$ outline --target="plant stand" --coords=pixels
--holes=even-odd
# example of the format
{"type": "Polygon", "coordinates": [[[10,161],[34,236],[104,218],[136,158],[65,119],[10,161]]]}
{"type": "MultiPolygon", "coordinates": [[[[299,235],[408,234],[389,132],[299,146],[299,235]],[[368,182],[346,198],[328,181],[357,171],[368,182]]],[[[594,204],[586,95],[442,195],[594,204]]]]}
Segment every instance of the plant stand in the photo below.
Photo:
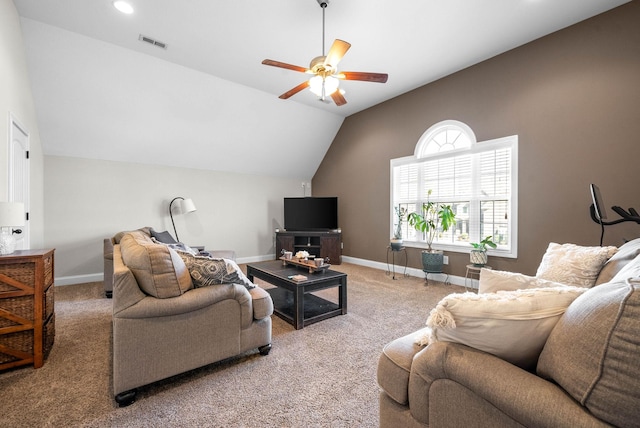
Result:
{"type": "Polygon", "coordinates": [[[396,265],[395,260],[395,254],[404,252],[404,271],[403,276],[408,278],[407,269],[407,265],[408,257],[407,252],[405,247],[394,248],[394,246],[387,246],[387,268],[386,275],[393,273],[392,279],[394,280],[398,279],[395,275],[395,269],[396,265]],[[389,260],[389,256],[390,252],[392,257],[392,265],[391,263],[392,268],[390,270],[389,260]]]}
{"type": "Polygon", "coordinates": [[[425,277],[426,285],[428,285],[428,278],[429,274],[444,275],[445,275],[445,280],[443,281],[445,285],[451,285],[451,283],[449,281],[449,274],[439,271],[441,272],[434,272],[423,270],[424,274],[425,272],[425,277]]]}
{"type": "Polygon", "coordinates": [[[473,291],[473,281],[475,278],[479,283],[481,269],[493,269],[487,265],[480,267],[473,264],[469,264],[466,266],[465,283],[465,291],[468,291],[468,288],[471,288],[473,291]]]}

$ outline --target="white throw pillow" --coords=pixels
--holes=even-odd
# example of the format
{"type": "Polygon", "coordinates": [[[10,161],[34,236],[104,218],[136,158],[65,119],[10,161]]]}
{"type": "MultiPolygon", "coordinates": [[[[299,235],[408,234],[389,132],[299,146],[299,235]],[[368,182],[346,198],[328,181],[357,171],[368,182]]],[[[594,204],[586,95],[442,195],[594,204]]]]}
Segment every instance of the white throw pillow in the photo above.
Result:
{"type": "Polygon", "coordinates": [[[572,244],[564,244],[550,243],[537,270],[536,276],[543,279],[581,287],[593,287],[600,271],[609,258],[617,252],[617,248],[612,246],[608,247],[585,247],[572,244]]]}
{"type": "Polygon", "coordinates": [[[528,369],[534,367],[550,332],[572,301],[588,289],[587,288],[568,286],[550,288],[530,289],[481,294],[470,293],[452,294],[442,299],[431,312],[426,323],[430,330],[427,337],[419,338],[418,343],[423,345],[439,341],[457,342],[492,354],[520,367],[528,369]]]}
{"type": "Polygon", "coordinates": [[[529,276],[523,274],[506,271],[501,271],[483,268],[480,273],[478,293],[491,293],[499,291],[512,291],[520,289],[542,288],[561,287],[567,284],[550,281],[540,278],[529,276]]]}

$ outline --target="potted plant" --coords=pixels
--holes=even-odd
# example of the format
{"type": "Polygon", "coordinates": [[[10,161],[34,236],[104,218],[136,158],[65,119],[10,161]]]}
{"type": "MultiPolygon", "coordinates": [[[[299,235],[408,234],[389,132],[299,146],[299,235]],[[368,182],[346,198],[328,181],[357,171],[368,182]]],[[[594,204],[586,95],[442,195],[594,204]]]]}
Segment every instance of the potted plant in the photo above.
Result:
{"type": "Polygon", "coordinates": [[[394,207],[395,213],[397,220],[395,224],[395,228],[394,232],[393,237],[390,241],[390,243],[392,250],[397,251],[401,249],[403,244],[402,229],[402,225],[404,221],[407,214],[407,209],[399,205],[396,207],[394,207]]]}
{"type": "Polygon", "coordinates": [[[450,205],[433,202],[428,199],[433,190],[429,190],[427,196],[427,202],[423,203],[420,212],[413,212],[408,215],[409,224],[419,232],[422,232],[425,237],[427,245],[427,250],[422,250],[422,256],[423,270],[428,273],[438,273],[442,272],[443,260],[443,251],[432,249],[432,244],[438,232],[447,232],[455,223],[455,214],[450,205]]]}
{"type": "Polygon", "coordinates": [[[494,249],[497,248],[497,244],[492,241],[492,236],[488,236],[478,243],[469,243],[473,248],[470,253],[470,262],[476,267],[482,267],[486,265],[487,261],[487,247],[490,247],[494,249]]]}

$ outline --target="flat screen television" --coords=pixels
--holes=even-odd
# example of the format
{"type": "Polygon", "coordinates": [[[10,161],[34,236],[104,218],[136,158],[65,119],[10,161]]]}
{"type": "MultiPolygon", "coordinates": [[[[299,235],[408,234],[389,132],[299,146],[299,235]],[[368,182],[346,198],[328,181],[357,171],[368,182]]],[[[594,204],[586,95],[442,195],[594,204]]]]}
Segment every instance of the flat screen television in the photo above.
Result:
{"type": "Polygon", "coordinates": [[[286,197],[284,200],[284,228],[289,231],[321,231],[338,229],[338,197],[286,197]]]}

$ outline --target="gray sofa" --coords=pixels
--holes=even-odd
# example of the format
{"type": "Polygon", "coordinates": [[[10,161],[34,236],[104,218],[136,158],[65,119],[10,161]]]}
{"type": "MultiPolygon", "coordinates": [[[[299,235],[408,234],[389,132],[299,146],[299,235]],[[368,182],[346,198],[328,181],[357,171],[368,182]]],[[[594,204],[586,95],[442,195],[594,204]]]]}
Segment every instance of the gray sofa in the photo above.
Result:
{"type": "Polygon", "coordinates": [[[121,234],[115,240],[112,253],[113,267],[113,391],[117,403],[121,406],[130,404],[135,400],[136,388],[181,373],[256,349],[263,355],[269,354],[271,342],[273,303],[268,293],[259,287],[250,288],[240,283],[229,283],[195,288],[188,269],[178,253],[165,245],[153,242],[147,231],[140,230],[121,234]]]}
{"type": "Polygon", "coordinates": [[[379,399],[380,427],[602,427],[607,426],[640,427],[640,255],[640,238],[623,245],[601,271],[595,286],[573,301],[551,332],[535,367],[528,372],[493,355],[454,342],[435,342],[423,348],[414,342],[424,331],[418,331],[393,341],[385,347],[379,359],[377,377],[381,390],[379,399]]]}

